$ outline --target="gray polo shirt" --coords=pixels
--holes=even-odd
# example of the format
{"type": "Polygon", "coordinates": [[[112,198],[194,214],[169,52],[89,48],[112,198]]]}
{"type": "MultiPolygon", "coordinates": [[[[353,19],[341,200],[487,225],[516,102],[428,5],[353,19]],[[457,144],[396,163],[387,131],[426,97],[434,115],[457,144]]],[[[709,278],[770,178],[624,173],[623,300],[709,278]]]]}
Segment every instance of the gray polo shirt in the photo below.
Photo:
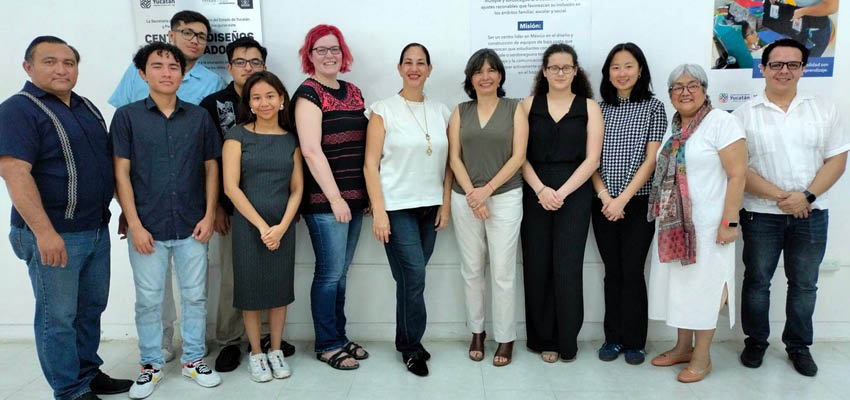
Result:
{"type": "Polygon", "coordinates": [[[154,240],[161,241],[188,238],[206,211],[204,162],[221,156],[221,140],[209,113],[202,108],[178,99],[174,112],[167,118],[160,112],[152,99],[148,98],[131,103],[116,110],[111,125],[110,130],[115,156],[131,160],[130,178],[133,188],[136,207],[143,226],[152,234],[154,240]]]}

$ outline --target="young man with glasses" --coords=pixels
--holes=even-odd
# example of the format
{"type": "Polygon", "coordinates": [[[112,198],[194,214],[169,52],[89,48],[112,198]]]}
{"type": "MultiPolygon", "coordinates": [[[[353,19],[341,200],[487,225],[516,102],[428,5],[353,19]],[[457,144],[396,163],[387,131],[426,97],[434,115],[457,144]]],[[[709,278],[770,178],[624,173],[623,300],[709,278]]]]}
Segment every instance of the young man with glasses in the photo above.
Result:
{"type": "Polygon", "coordinates": [[[770,330],[769,320],[770,286],[780,255],[784,252],[784,271],[788,281],[785,325],[782,340],[795,369],[802,375],[815,376],[818,368],[809,351],[813,338],[812,316],[815,308],[818,270],[826,249],[828,218],[827,192],[843,173],[850,144],[850,136],[840,119],[839,111],[835,104],[821,97],[798,91],[797,87],[808,59],[809,50],[793,39],[782,39],[769,44],[764,51],[760,68],[765,78],[765,94],[749,101],[732,113],[739,118],[746,130],[749,159],[749,168],[740,219],[744,241],[743,261],[746,266],[742,291],[742,328],[747,337],[740,359],[746,367],[757,368],[761,365],[767,347],[770,330]]]}
{"type": "MultiPolygon", "coordinates": [[[[220,179],[219,204],[217,210],[214,241],[218,241],[220,250],[217,255],[211,254],[212,262],[218,262],[221,267],[221,278],[216,330],[216,339],[223,347],[215,361],[215,369],[219,372],[230,372],[238,367],[241,354],[239,345],[245,332],[241,311],[233,308],[232,236],[228,235],[230,227],[229,219],[233,214],[234,209],[232,204],[223,192],[223,183],[220,179]]],[[[224,134],[236,124],[237,111],[243,86],[248,78],[255,72],[266,70],[267,49],[251,37],[242,37],[228,44],[226,50],[228,63],[225,67],[234,79],[227,87],[204,98],[200,105],[207,110],[216,123],[216,127],[223,141],[224,134]]],[[[295,347],[283,340],[281,348],[286,358],[295,353],[295,347]]],[[[264,348],[270,347],[270,337],[264,336],[262,343],[264,348]]]]}

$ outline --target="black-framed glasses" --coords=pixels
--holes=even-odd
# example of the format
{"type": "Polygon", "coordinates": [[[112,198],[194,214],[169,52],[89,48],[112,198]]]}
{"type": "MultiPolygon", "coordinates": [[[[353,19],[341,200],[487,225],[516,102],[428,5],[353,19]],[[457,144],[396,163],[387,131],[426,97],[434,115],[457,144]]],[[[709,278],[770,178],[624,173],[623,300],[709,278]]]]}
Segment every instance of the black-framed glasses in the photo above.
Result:
{"type": "Polygon", "coordinates": [[[337,55],[341,54],[341,48],[338,46],[335,46],[331,47],[315,47],[311,49],[311,50],[316,52],[318,55],[323,56],[327,54],[329,52],[333,55],[337,55]]]}
{"type": "Polygon", "coordinates": [[[683,94],[685,89],[691,94],[696,93],[698,89],[702,87],[702,85],[698,83],[690,83],[687,85],[674,85],[669,88],[671,93],[679,94],[679,95],[683,94]]]}
{"type": "Polygon", "coordinates": [[[576,65],[567,65],[569,64],[561,66],[553,65],[547,66],[546,69],[549,73],[553,74],[557,74],[561,72],[567,74],[571,73],[576,69],[576,65]]]}
{"type": "Polygon", "coordinates": [[[203,43],[207,42],[207,32],[196,32],[190,29],[175,29],[174,32],[179,32],[184,40],[190,41],[194,38],[197,38],[199,43],[203,43]]]}
{"type": "Polygon", "coordinates": [[[260,68],[264,66],[264,61],[257,58],[250,59],[239,58],[231,60],[230,64],[237,67],[242,68],[246,67],[249,63],[253,68],[260,68]]]}
{"type": "Polygon", "coordinates": [[[770,70],[777,71],[781,71],[783,67],[787,66],[789,71],[795,71],[800,69],[804,64],[802,61],[790,61],[786,62],[778,61],[774,61],[772,62],[768,62],[767,65],[770,70]]]}

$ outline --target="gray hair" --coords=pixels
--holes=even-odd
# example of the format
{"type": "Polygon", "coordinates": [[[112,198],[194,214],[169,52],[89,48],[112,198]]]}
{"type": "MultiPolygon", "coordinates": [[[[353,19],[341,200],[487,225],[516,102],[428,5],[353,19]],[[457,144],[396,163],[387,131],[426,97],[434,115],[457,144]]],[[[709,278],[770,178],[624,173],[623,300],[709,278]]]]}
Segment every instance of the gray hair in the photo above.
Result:
{"type": "Polygon", "coordinates": [[[694,64],[682,64],[673,69],[668,78],[668,93],[670,87],[672,87],[676,80],[685,75],[687,75],[697,79],[703,88],[703,90],[707,90],[708,83],[707,76],[704,70],[700,65],[694,64]]]}

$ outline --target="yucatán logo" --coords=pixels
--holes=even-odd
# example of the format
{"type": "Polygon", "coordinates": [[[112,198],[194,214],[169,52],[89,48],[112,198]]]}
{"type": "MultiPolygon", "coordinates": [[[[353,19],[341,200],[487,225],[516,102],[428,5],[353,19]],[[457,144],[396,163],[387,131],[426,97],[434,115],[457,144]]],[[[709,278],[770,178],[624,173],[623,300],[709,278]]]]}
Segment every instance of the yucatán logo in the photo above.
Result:
{"type": "Polygon", "coordinates": [[[175,0],[140,0],[140,7],[144,9],[148,9],[154,6],[175,6],[175,0]]]}
{"type": "Polygon", "coordinates": [[[242,9],[253,9],[253,0],[238,0],[238,6],[242,9]]]}
{"type": "Polygon", "coordinates": [[[152,3],[151,0],[140,0],[140,7],[144,9],[148,9],[151,8],[152,3]]]}

